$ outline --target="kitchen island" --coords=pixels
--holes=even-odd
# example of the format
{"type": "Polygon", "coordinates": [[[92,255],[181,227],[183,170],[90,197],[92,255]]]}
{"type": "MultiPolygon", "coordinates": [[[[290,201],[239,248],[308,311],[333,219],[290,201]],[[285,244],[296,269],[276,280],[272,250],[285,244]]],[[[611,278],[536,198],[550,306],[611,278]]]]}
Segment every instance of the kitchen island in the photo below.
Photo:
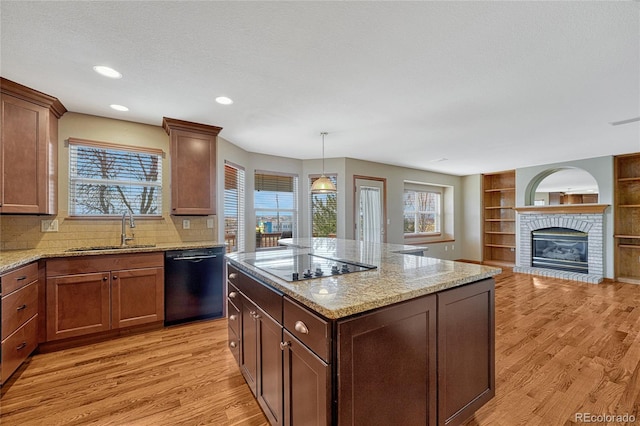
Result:
{"type": "Polygon", "coordinates": [[[463,422],[495,395],[494,362],[494,276],[502,271],[497,268],[412,255],[421,248],[402,245],[362,243],[342,239],[315,238],[281,240],[288,247],[255,253],[227,254],[229,345],[248,384],[271,423],[275,425],[322,424],[350,424],[454,425],[463,422]],[[352,270],[342,274],[344,263],[352,270]]]}

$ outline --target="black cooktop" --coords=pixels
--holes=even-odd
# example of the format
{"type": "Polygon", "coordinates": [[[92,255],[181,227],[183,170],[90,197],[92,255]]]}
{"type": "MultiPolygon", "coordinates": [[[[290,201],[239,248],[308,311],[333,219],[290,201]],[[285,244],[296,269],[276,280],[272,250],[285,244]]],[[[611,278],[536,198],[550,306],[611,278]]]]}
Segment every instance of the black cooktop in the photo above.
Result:
{"type": "Polygon", "coordinates": [[[262,258],[250,259],[246,260],[246,262],[286,281],[295,281],[332,276],[375,269],[376,265],[370,265],[357,262],[350,260],[326,257],[312,254],[290,254],[286,255],[275,255],[262,258]]]}

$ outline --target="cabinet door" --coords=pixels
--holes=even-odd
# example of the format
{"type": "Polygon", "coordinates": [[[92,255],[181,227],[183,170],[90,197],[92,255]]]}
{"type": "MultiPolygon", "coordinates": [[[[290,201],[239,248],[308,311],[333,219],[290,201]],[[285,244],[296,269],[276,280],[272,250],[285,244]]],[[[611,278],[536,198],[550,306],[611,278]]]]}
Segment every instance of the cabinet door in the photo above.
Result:
{"type": "Polygon", "coordinates": [[[0,204],[0,213],[47,213],[47,158],[47,143],[49,110],[45,108],[26,101],[3,94],[2,98],[2,124],[0,148],[2,159],[2,184],[0,204]]]}
{"type": "Polygon", "coordinates": [[[258,343],[257,332],[258,328],[256,318],[258,309],[252,302],[241,296],[241,330],[240,369],[246,381],[254,395],[256,395],[256,387],[258,371],[257,348],[258,343]]]}
{"type": "Polygon", "coordinates": [[[443,425],[459,424],[468,418],[495,395],[495,368],[494,364],[495,344],[494,311],[494,279],[488,279],[438,293],[438,409],[439,415],[438,424],[443,425]]]}
{"type": "Polygon", "coordinates": [[[171,213],[178,215],[210,215],[216,213],[216,136],[214,135],[178,130],[171,130],[171,186],[172,190],[171,205],[171,213]]]}
{"type": "Polygon", "coordinates": [[[164,320],[164,279],[163,268],[153,268],[113,271],[111,277],[112,317],[111,323],[113,329],[161,321],[164,320]]]}
{"type": "Polygon", "coordinates": [[[257,372],[256,395],[258,402],[272,426],[283,424],[283,352],[280,346],[282,342],[282,326],[259,308],[256,314],[257,336],[258,340],[257,349],[257,372]]]}
{"type": "Polygon", "coordinates": [[[284,424],[288,426],[304,425],[315,426],[325,426],[330,424],[331,418],[331,391],[330,370],[329,366],[294,337],[285,329],[284,334],[284,418],[284,424]]]}
{"type": "Polygon", "coordinates": [[[345,425],[434,425],[436,421],[436,296],[430,295],[384,308],[338,323],[338,424],[345,425]]]}
{"type": "Polygon", "coordinates": [[[110,330],[110,273],[90,273],[84,274],[52,277],[47,279],[46,301],[47,305],[46,311],[47,315],[47,340],[49,341],[110,330]]]}

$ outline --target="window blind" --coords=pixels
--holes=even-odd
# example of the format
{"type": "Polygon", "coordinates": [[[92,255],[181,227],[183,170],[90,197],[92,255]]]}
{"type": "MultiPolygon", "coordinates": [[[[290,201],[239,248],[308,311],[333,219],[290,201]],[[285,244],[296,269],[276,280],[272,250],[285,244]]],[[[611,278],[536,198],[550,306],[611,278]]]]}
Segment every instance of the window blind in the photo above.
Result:
{"type": "Polygon", "coordinates": [[[74,216],[115,216],[131,210],[135,215],[158,216],[162,215],[162,150],[144,148],[70,138],[69,143],[69,215],[74,216]]]}
{"type": "Polygon", "coordinates": [[[224,199],[225,239],[227,246],[227,252],[243,252],[245,249],[245,171],[243,167],[234,164],[225,160],[224,173],[224,199]]]}
{"type": "Polygon", "coordinates": [[[297,229],[298,203],[297,197],[298,189],[298,176],[274,172],[255,171],[254,206],[256,218],[256,248],[277,246],[277,237],[290,237],[295,236],[297,229]]]}
{"type": "MultiPolygon", "coordinates": [[[[311,187],[316,180],[321,176],[319,175],[311,175],[309,178],[309,184],[308,189],[310,196],[309,202],[311,218],[310,217],[311,231],[311,235],[315,237],[335,237],[337,233],[337,196],[335,193],[317,194],[311,193],[311,187]]],[[[326,176],[337,188],[337,175],[331,174],[326,176]]]]}

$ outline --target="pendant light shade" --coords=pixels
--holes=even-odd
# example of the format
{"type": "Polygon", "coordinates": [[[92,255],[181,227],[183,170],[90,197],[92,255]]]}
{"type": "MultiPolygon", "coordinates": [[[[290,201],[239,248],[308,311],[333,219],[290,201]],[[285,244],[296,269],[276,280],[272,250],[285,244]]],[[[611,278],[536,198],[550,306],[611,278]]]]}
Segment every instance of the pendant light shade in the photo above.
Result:
{"type": "Polygon", "coordinates": [[[329,133],[325,132],[321,132],[322,140],[322,174],[320,178],[316,179],[313,183],[311,187],[311,193],[319,193],[324,194],[329,193],[333,193],[337,192],[336,186],[332,183],[330,179],[325,176],[324,171],[324,137],[329,133]]]}

